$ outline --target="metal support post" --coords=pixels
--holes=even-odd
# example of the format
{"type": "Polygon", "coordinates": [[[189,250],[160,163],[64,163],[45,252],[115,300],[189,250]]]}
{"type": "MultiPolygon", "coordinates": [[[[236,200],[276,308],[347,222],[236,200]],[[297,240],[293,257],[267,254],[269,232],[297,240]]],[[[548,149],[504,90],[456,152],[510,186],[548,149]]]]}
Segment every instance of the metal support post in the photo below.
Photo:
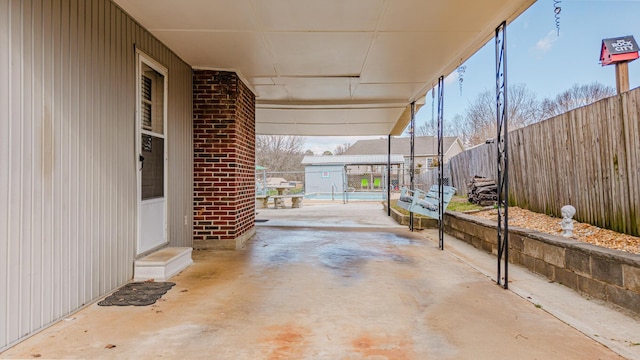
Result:
{"type": "Polygon", "coordinates": [[[444,76],[441,76],[438,80],[438,127],[437,131],[438,141],[438,183],[439,203],[438,207],[439,241],[439,249],[444,250],[444,181],[443,146],[443,118],[444,76]]]}
{"type": "Polygon", "coordinates": [[[502,285],[506,289],[508,289],[508,251],[509,247],[508,240],[509,233],[508,222],[508,145],[508,114],[507,69],[506,22],[503,22],[500,26],[496,28],[495,39],[496,77],[496,108],[497,130],[496,147],[497,145],[497,186],[498,198],[497,207],[498,215],[497,238],[498,255],[497,258],[497,276],[496,281],[498,285],[502,285]]]}
{"type": "MultiPolygon", "coordinates": [[[[413,197],[414,195],[413,193],[414,189],[414,181],[415,165],[414,160],[415,153],[414,149],[415,137],[415,101],[411,103],[411,107],[410,130],[409,128],[410,136],[410,189],[412,192],[413,197]]],[[[409,225],[410,230],[413,231],[414,229],[414,216],[413,212],[410,212],[409,225]]]]}
{"type": "Polygon", "coordinates": [[[387,185],[386,183],[387,190],[387,208],[388,216],[391,216],[391,212],[390,208],[391,206],[390,202],[391,198],[390,193],[391,195],[391,142],[392,138],[391,135],[388,135],[388,146],[387,169],[387,185]]]}

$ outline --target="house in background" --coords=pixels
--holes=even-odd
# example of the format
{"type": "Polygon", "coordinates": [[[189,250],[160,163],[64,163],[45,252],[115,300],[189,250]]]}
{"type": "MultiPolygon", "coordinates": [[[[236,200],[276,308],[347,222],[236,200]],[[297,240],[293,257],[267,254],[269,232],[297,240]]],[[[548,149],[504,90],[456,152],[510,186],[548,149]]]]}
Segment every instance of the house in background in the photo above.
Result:
{"type": "MultiPolygon", "coordinates": [[[[438,146],[437,137],[429,136],[422,136],[414,138],[414,172],[417,174],[425,174],[426,171],[437,167],[438,146]]],[[[401,166],[397,165],[392,168],[392,174],[400,174],[392,177],[397,179],[396,183],[392,183],[392,190],[395,190],[410,183],[409,171],[410,167],[410,137],[399,137],[391,139],[391,154],[401,154],[404,158],[404,162],[401,166]]],[[[388,147],[388,139],[380,138],[381,139],[359,140],[346,150],[344,155],[379,155],[386,154],[388,147]]],[[[443,158],[445,165],[454,156],[464,151],[464,147],[461,140],[457,137],[443,137],[443,158]]],[[[378,166],[371,166],[367,167],[357,166],[350,166],[348,169],[350,174],[357,174],[380,173],[383,169],[378,166]]],[[[420,181],[427,184],[431,181],[426,178],[420,181]]]]}
{"type": "Polygon", "coordinates": [[[404,160],[402,155],[393,154],[389,155],[341,155],[319,156],[305,156],[301,162],[305,167],[305,194],[324,193],[341,193],[347,191],[381,191],[386,190],[387,164],[391,163],[391,184],[398,184],[398,168],[402,167],[404,160]]]}
{"type": "MultiPolygon", "coordinates": [[[[437,137],[430,136],[415,137],[414,148],[414,162],[415,168],[429,168],[437,166],[438,144],[437,137]]],[[[387,154],[388,146],[388,139],[384,138],[379,139],[359,140],[352,145],[345,151],[343,155],[382,155],[387,154]]],[[[405,161],[405,168],[409,170],[410,164],[410,137],[397,137],[391,139],[391,154],[403,154],[405,161]]],[[[444,163],[448,162],[450,158],[464,151],[464,147],[459,137],[443,137],[443,157],[444,163]]]]}

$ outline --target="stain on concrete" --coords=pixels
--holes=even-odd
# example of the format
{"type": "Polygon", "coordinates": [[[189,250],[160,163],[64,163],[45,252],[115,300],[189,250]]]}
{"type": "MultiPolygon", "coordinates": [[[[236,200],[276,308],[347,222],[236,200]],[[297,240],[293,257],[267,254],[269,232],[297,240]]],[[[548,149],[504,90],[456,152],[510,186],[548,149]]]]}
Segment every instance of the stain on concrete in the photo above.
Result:
{"type": "Polygon", "coordinates": [[[89,306],[75,315],[76,320],[58,323],[1,354],[0,358],[29,358],[35,352],[45,358],[120,358],[141,359],[164,358],[205,359],[396,359],[472,359],[493,358],[516,359],[558,359],[617,358],[615,354],[520,298],[495,286],[489,279],[437,248],[434,243],[404,229],[346,229],[260,227],[255,238],[247,243],[247,248],[238,251],[212,250],[193,252],[194,264],[172,279],[177,285],[153,309],[89,306]],[[115,344],[116,348],[104,349],[105,344],[115,344]]]}
{"type": "Polygon", "coordinates": [[[352,345],[355,351],[361,354],[366,358],[378,358],[390,360],[403,360],[414,359],[414,355],[409,343],[405,340],[398,338],[378,337],[367,334],[365,334],[352,341],[352,345]]]}
{"type": "Polygon", "coordinates": [[[306,337],[310,332],[306,329],[297,325],[287,324],[289,325],[278,326],[274,326],[266,329],[271,334],[262,341],[264,342],[268,348],[266,351],[266,358],[270,360],[289,359],[302,359],[307,345],[306,337]]]}

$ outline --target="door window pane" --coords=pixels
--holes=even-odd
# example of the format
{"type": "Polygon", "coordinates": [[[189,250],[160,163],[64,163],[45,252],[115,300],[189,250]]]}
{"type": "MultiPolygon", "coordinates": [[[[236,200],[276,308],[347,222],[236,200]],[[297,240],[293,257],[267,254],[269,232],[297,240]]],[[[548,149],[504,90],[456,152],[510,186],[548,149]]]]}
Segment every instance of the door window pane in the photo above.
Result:
{"type": "Polygon", "coordinates": [[[164,118],[164,76],[147,65],[142,62],[142,72],[140,81],[141,91],[140,101],[141,123],[143,129],[159,134],[163,134],[164,118]]]}
{"type": "Polygon", "coordinates": [[[144,158],[142,162],[141,179],[141,186],[142,200],[156,198],[164,196],[164,139],[158,137],[142,134],[142,144],[141,153],[144,158]]]}

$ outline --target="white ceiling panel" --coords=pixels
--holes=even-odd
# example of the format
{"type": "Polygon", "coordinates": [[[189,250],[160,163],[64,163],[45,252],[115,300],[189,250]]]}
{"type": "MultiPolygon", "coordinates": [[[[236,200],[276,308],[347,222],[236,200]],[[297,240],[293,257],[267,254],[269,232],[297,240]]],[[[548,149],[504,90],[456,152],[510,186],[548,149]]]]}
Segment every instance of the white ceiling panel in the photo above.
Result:
{"type": "Polygon", "coordinates": [[[351,32],[347,33],[337,32],[314,32],[310,33],[289,32],[285,33],[267,33],[266,38],[274,57],[279,76],[342,76],[359,75],[374,35],[366,32],[351,32]]]}
{"type": "Polygon", "coordinates": [[[256,100],[267,99],[270,101],[287,101],[289,98],[286,87],[281,85],[254,85],[253,88],[256,93],[256,100]]]}
{"type": "Polygon", "coordinates": [[[271,58],[259,34],[250,32],[217,32],[195,31],[163,31],[153,32],[161,41],[171,44],[170,48],[192,66],[198,68],[209,68],[238,70],[243,74],[249,74],[253,77],[271,77],[276,76],[274,65],[271,61],[264,60],[271,58]]]}
{"type": "Polygon", "coordinates": [[[254,31],[255,25],[251,16],[229,16],[229,14],[251,14],[251,2],[247,0],[186,0],[181,1],[171,0],[116,0],[118,4],[131,14],[135,14],[136,20],[152,32],[158,30],[177,30],[194,29],[220,31],[254,31]]]}
{"type": "Polygon", "coordinates": [[[404,109],[403,107],[397,107],[395,108],[380,108],[358,109],[354,109],[349,112],[348,123],[354,125],[368,125],[386,123],[389,117],[393,117],[398,118],[402,113],[404,109]]]}
{"type": "Polygon", "coordinates": [[[433,78],[434,68],[440,64],[446,64],[445,59],[457,66],[462,62],[454,60],[464,49],[462,40],[472,34],[455,32],[449,33],[446,38],[436,36],[439,34],[431,34],[420,32],[392,33],[378,33],[373,46],[366,66],[362,73],[361,79],[363,83],[378,83],[419,82],[427,83],[433,78]],[[428,53],[424,49],[429,49],[428,53]]]}
{"type": "Polygon", "coordinates": [[[352,97],[355,100],[373,100],[406,99],[410,98],[419,92],[426,85],[423,83],[360,83],[356,87],[352,97]]]}
{"type": "Polygon", "coordinates": [[[332,0],[310,1],[288,0],[262,0],[254,2],[257,18],[264,31],[270,32],[291,31],[309,32],[364,31],[370,32],[376,29],[384,0],[332,0]]]}
{"type": "Polygon", "coordinates": [[[237,72],[256,93],[256,131],[260,134],[314,135],[399,135],[404,129],[409,119],[409,104],[422,98],[440,76],[447,76],[491,38],[502,21],[511,22],[536,0],[194,0],[113,0],[194,68],[224,69],[237,72]]]}
{"type": "Polygon", "coordinates": [[[417,1],[409,0],[395,0],[389,2],[385,13],[380,23],[379,30],[383,32],[402,32],[406,31],[437,32],[451,31],[460,32],[476,32],[482,30],[486,25],[486,19],[495,14],[495,10],[510,1],[500,0],[484,0],[480,1],[450,0],[417,1]]]}
{"type": "MultiPolygon", "coordinates": [[[[284,124],[262,123],[256,123],[256,133],[266,135],[278,135],[289,134],[303,136],[346,136],[354,134],[350,132],[340,132],[340,129],[342,129],[354,126],[350,125],[345,126],[325,123],[321,124],[307,124],[303,125],[299,124],[284,124]],[[284,128],[288,131],[283,131],[284,128]]],[[[377,124],[369,124],[361,126],[361,130],[355,135],[362,136],[377,136],[383,134],[388,131],[388,127],[386,123],[379,123],[377,124]]]]}
{"type": "Polygon", "coordinates": [[[279,84],[285,86],[289,95],[291,100],[314,101],[337,101],[346,99],[350,99],[352,88],[358,85],[358,78],[341,77],[313,78],[285,77],[280,77],[274,80],[279,84]]]}

